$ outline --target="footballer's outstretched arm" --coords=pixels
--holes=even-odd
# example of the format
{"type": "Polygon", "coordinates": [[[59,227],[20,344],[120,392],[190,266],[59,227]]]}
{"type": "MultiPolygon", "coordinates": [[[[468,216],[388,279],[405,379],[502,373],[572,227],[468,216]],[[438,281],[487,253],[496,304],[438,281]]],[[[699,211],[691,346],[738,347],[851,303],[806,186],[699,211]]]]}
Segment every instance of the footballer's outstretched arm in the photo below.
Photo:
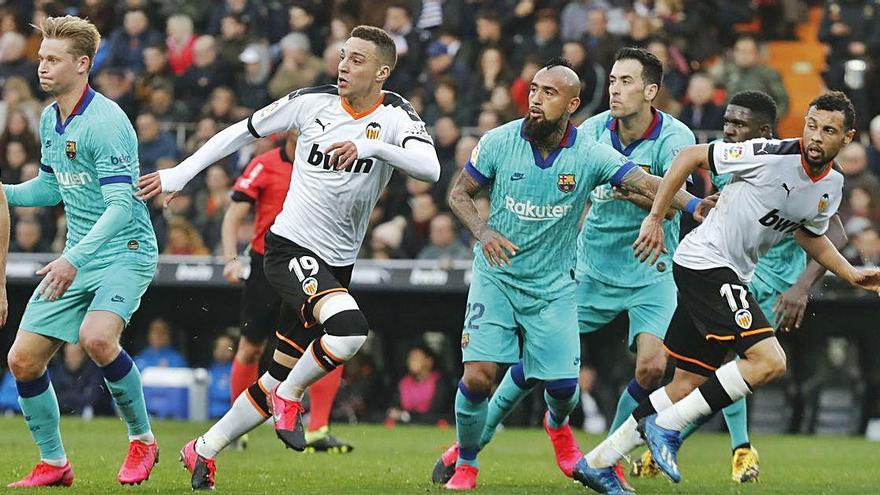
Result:
{"type": "Polygon", "coordinates": [[[874,291],[880,290],[880,270],[874,269],[859,269],[852,266],[839,252],[826,235],[816,235],[805,228],[801,228],[795,232],[794,236],[799,245],[805,250],[810,257],[836,275],[850,284],[874,291]]]}
{"type": "Polygon", "coordinates": [[[473,234],[481,243],[481,248],[488,262],[493,266],[509,265],[510,261],[507,254],[515,255],[519,248],[503,236],[491,229],[486,219],[481,218],[474,202],[474,198],[483,186],[464,169],[458,176],[448,195],[448,203],[451,210],[456,216],[473,234]]]}
{"type": "Polygon", "coordinates": [[[136,195],[139,199],[148,200],[162,192],[178,192],[195,176],[210,165],[236,151],[245,145],[255,140],[256,136],[249,130],[249,120],[245,119],[226,128],[212,137],[193,154],[175,167],[144,175],[139,180],[137,186],[139,190],[136,195]]]}
{"type": "MultiPolygon", "coordinates": [[[[809,297],[810,290],[825,274],[827,269],[815,260],[811,259],[794,285],[780,295],[774,305],[775,320],[777,327],[783,330],[790,330],[792,326],[797,329],[801,326],[809,297]]],[[[830,218],[828,228],[825,235],[838,251],[847,244],[848,239],[839,216],[836,214],[830,218]]]]}
{"type": "Polygon", "coordinates": [[[371,157],[380,159],[416,179],[427,182],[438,182],[440,174],[440,165],[434,146],[426,141],[414,138],[407,138],[402,147],[380,141],[365,139],[360,139],[332,144],[326,151],[327,154],[334,152],[329,164],[339,170],[347,168],[358,158],[371,157]]]}

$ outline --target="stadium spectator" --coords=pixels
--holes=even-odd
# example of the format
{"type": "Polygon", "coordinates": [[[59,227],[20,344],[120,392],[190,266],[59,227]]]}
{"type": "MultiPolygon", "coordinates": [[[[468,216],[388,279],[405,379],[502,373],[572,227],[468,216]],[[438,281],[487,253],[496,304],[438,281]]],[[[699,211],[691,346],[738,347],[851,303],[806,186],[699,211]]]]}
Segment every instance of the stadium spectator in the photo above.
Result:
{"type": "Polygon", "coordinates": [[[469,62],[475,55],[469,51],[467,47],[456,34],[444,30],[437,39],[429,44],[426,50],[427,62],[426,67],[418,79],[426,93],[431,95],[438,81],[445,76],[452,76],[460,88],[469,88],[471,84],[471,79],[472,70],[469,62]]]}
{"type": "Polygon", "coordinates": [[[416,346],[408,351],[406,360],[407,374],[400,380],[395,388],[394,394],[386,416],[386,425],[392,425],[396,423],[407,423],[433,424],[441,421],[449,423],[450,418],[451,392],[452,386],[440,371],[436,369],[436,359],[433,352],[427,346],[416,346]]]}
{"type": "MultiPolygon", "coordinates": [[[[343,45],[339,42],[334,42],[326,47],[323,53],[322,61],[323,67],[322,71],[318,74],[312,84],[312,86],[320,86],[330,84],[336,84],[338,80],[338,68],[340,55],[340,51],[343,45]]],[[[420,115],[422,113],[417,110],[420,115]]]]}
{"type": "Polygon", "coordinates": [[[519,111],[517,105],[513,102],[509,88],[502,86],[497,86],[493,89],[488,101],[483,104],[483,109],[489,109],[497,112],[502,123],[505,123],[523,116],[519,111]]]}
{"type": "Polygon", "coordinates": [[[646,48],[655,32],[651,19],[643,15],[635,14],[630,17],[630,24],[628,33],[621,38],[621,47],[631,47],[646,48]]]}
{"type": "Polygon", "coordinates": [[[268,26],[264,13],[260,11],[266,2],[258,2],[254,0],[226,0],[222,2],[218,2],[211,15],[206,32],[211,35],[218,35],[221,31],[222,23],[222,19],[229,14],[235,14],[240,16],[249,29],[256,30],[263,26],[268,26]]]}
{"type": "Polygon", "coordinates": [[[139,115],[136,120],[136,125],[138,140],[138,152],[142,174],[156,171],[156,162],[161,158],[168,157],[177,158],[179,153],[174,137],[166,131],[161,131],[159,122],[154,114],[146,112],[139,115]]]}
{"type": "Polygon", "coordinates": [[[80,344],[65,343],[61,359],[56,358],[50,368],[51,376],[61,414],[80,415],[87,419],[95,415],[109,415],[114,413],[109,393],[106,388],[101,371],[87,356],[80,344]]]}
{"type": "MultiPolygon", "coordinates": [[[[271,71],[271,63],[268,49],[264,44],[252,43],[246,47],[238,57],[243,65],[243,70],[236,76],[235,93],[239,99],[239,103],[251,113],[267,105],[270,101],[267,84],[271,71]]],[[[334,55],[334,66],[338,59],[338,51],[334,55]]],[[[335,76],[333,82],[335,83],[335,76]]]]}
{"type": "Polygon", "coordinates": [[[342,383],[336,397],[336,406],[333,413],[333,419],[349,422],[359,422],[380,420],[384,414],[385,398],[387,394],[373,359],[368,353],[362,351],[346,363],[342,383]]]}
{"type": "Polygon", "coordinates": [[[458,238],[453,218],[448,213],[439,213],[431,219],[430,226],[429,243],[418,254],[417,259],[428,260],[437,260],[447,265],[450,261],[457,260],[467,260],[473,257],[472,251],[462,244],[458,238]]]}
{"type": "Polygon", "coordinates": [[[7,183],[19,183],[21,169],[24,164],[36,157],[29,157],[26,149],[23,143],[19,141],[10,141],[6,143],[4,160],[0,164],[0,178],[7,183]]]}
{"type": "Polygon", "coordinates": [[[241,15],[229,13],[224,16],[221,21],[221,29],[220,36],[218,40],[218,47],[219,55],[224,64],[236,72],[240,72],[242,68],[242,63],[239,58],[246,46],[256,41],[253,36],[248,33],[248,27],[241,15]]]}
{"type": "Polygon", "coordinates": [[[376,260],[396,259],[402,241],[403,233],[403,229],[406,224],[406,220],[401,217],[395,217],[394,219],[376,226],[371,233],[369,258],[376,260]]]}
{"type": "Polygon", "coordinates": [[[195,152],[198,149],[209,139],[219,131],[219,128],[216,121],[210,118],[205,117],[198,120],[196,124],[195,132],[188,138],[185,144],[184,153],[188,156],[195,152]]]}
{"type": "Polygon", "coordinates": [[[210,95],[208,101],[202,111],[202,117],[210,118],[224,127],[245,118],[252,113],[245,108],[238,105],[236,99],[236,95],[229,87],[218,87],[213,90],[210,95]]]}
{"type": "Polygon", "coordinates": [[[112,100],[130,117],[136,115],[136,103],[133,90],[133,80],[127,77],[121,69],[117,68],[107,67],[99,70],[95,79],[96,89],[108,98],[112,100]]]}
{"type": "MultiPolygon", "coordinates": [[[[100,33],[106,33],[111,32],[116,25],[118,17],[116,3],[121,3],[111,0],[83,0],[80,4],[77,15],[88,20],[94,24],[100,33]]],[[[37,22],[33,24],[39,25],[37,22]]]]}
{"type": "Polygon", "coordinates": [[[870,144],[867,149],[868,163],[869,169],[875,174],[880,174],[880,115],[876,115],[871,121],[869,127],[869,132],[870,144]]]}
{"type": "Polygon", "coordinates": [[[841,219],[847,221],[857,218],[864,218],[876,226],[880,222],[880,218],[877,200],[867,191],[860,187],[855,187],[848,190],[844,197],[840,210],[841,219]]]}
{"type": "Polygon", "coordinates": [[[692,130],[702,130],[721,131],[723,124],[723,108],[713,102],[715,90],[714,82],[711,77],[704,73],[695,73],[688,82],[687,97],[688,103],[679,115],[679,119],[692,130]]]}
{"type": "Polygon", "coordinates": [[[231,406],[230,391],[230,379],[233,354],[233,340],[227,335],[221,335],[215,339],[213,348],[212,361],[208,371],[210,379],[208,394],[208,413],[211,418],[221,418],[231,406]]]}
{"type": "Polygon", "coordinates": [[[123,25],[112,32],[108,38],[107,43],[106,67],[117,68],[133,76],[144,69],[144,61],[143,52],[146,47],[155,44],[162,43],[162,37],[160,33],[151,27],[147,13],[143,8],[131,8],[124,14],[123,25]]]}
{"type": "Polygon", "coordinates": [[[522,41],[514,52],[514,61],[517,65],[521,64],[525,57],[530,55],[534,56],[540,60],[547,60],[560,54],[562,50],[562,41],[559,34],[559,22],[556,11],[548,8],[539,10],[535,15],[533,27],[533,33],[524,37],[522,41]]]}
{"type": "Polygon", "coordinates": [[[17,32],[6,32],[0,38],[0,85],[5,86],[7,79],[11,77],[18,77],[27,82],[32,92],[36,94],[39,90],[36,64],[25,57],[26,40],[24,36],[17,32]]]}
{"type": "MultiPolygon", "coordinates": [[[[503,53],[511,53],[511,38],[506,36],[502,36],[500,19],[496,10],[489,8],[483,8],[477,13],[476,20],[476,49],[475,54],[481,52],[489,47],[496,47],[502,50],[503,53]]],[[[470,60],[470,66],[476,65],[477,60],[470,60]]]]}
{"type": "Polygon", "coordinates": [[[313,5],[309,5],[305,2],[297,2],[288,9],[289,25],[289,31],[292,32],[305,34],[309,39],[313,53],[321,53],[325,50],[326,44],[326,40],[329,30],[324,23],[316,23],[315,11],[313,5]]]}
{"type": "Polygon", "coordinates": [[[33,135],[39,124],[39,120],[42,109],[42,105],[34,98],[30,88],[25,80],[16,76],[11,76],[6,79],[2,89],[2,100],[0,100],[0,132],[4,132],[9,115],[14,109],[23,112],[27,120],[29,129],[33,135]]]}
{"type": "Polygon", "coordinates": [[[467,95],[460,91],[456,81],[450,76],[445,76],[438,80],[433,93],[433,101],[426,106],[423,116],[425,122],[429,125],[436,125],[438,119],[447,118],[460,125],[469,125],[471,122],[471,116],[470,106],[464,103],[467,99],[467,95]]]}
{"type": "Polygon", "coordinates": [[[742,36],[735,43],[732,53],[732,61],[726,64],[720,77],[716,79],[716,83],[726,88],[728,97],[745,90],[758,90],[763,91],[770,95],[776,103],[780,120],[788,112],[789,102],[789,96],[778,72],[761,61],[759,43],[751,36],[742,36]]]}
{"type": "Polygon", "coordinates": [[[43,253],[49,251],[49,243],[43,238],[41,224],[36,219],[30,218],[21,218],[15,222],[13,239],[9,247],[9,252],[30,253],[43,253]]]}
{"type": "Polygon", "coordinates": [[[449,170],[454,168],[455,148],[457,143],[461,136],[461,131],[452,118],[444,116],[438,119],[435,124],[435,147],[441,166],[441,170],[449,170]]]}
{"type": "Polygon", "coordinates": [[[168,62],[171,69],[175,75],[180,76],[192,65],[194,58],[194,46],[197,38],[194,34],[193,27],[193,23],[191,17],[183,14],[171,15],[166,22],[166,41],[168,62]]]}
{"type": "Polygon", "coordinates": [[[478,58],[477,65],[477,77],[468,100],[479,102],[487,100],[493,89],[498,86],[502,86],[509,87],[513,80],[513,74],[511,73],[510,66],[504,53],[497,47],[488,47],[483,49],[478,58]]]}
{"type": "Polygon", "coordinates": [[[177,97],[186,103],[191,114],[198,115],[199,110],[203,107],[208,94],[216,88],[222,86],[232,86],[234,82],[233,72],[218,58],[217,44],[214,38],[210,36],[201,36],[196,41],[193,47],[193,64],[175,81],[175,93],[177,97]]]}
{"type": "Polygon", "coordinates": [[[161,83],[164,84],[173,84],[174,74],[169,67],[166,49],[164,44],[157,43],[143,48],[143,59],[144,69],[136,76],[134,88],[136,101],[140,105],[144,105],[149,99],[150,94],[153,85],[161,83]]]}
{"type": "Polygon", "coordinates": [[[864,265],[873,266],[880,266],[880,236],[876,227],[867,219],[860,217],[856,217],[847,222],[846,227],[847,234],[849,238],[849,244],[843,253],[849,262],[856,266],[864,265]]]}
{"type": "Polygon", "coordinates": [[[598,63],[607,71],[609,71],[614,62],[614,58],[617,51],[623,46],[620,39],[608,31],[608,20],[605,9],[595,8],[587,12],[586,33],[583,35],[582,42],[587,52],[592,60],[598,63]]]}
{"type": "MultiPolygon", "coordinates": [[[[197,230],[189,221],[180,216],[171,217],[167,222],[167,241],[163,253],[167,255],[209,255],[210,251],[205,247],[204,242],[197,230]]],[[[179,195],[173,203],[181,202],[179,195]]]]}
{"type": "Polygon", "coordinates": [[[839,161],[845,176],[844,189],[845,195],[855,188],[859,188],[865,190],[870,196],[873,203],[880,201],[880,180],[867,166],[867,157],[865,147],[860,143],[856,142],[852,142],[843,149],[839,156],[839,161]]]}
{"type": "Polygon", "coordinates": [[[687,60],[684,57],[676,48],[660,38],[654,38],[648,44],[646,48],[658,58],[663,65],[663,77],[662,90],[665,90],[672,99],[676,101],[682,99],[685,95],[688,83],[688,75],[689,69],[687,60]]]}
{"type": "Polygon", "coordinates": [[[607,73],[603,67],[589,58],[582,43],[575,41],[568,41],[563,44],[562,56],[571,63],[572,68],[580,78],[581,84],[580,98],[581,102],[576,112],[571,118],[578,123],[608,108],[607,82],[607,73]]]}
{"type": "Polygon", "coordinates": [[[511,98],[515,105],[517,115],[525,115],[528,111],[528,99],[529,87],[532,80],[537,72],[543,64],[543,62],[534,57],[527,57],[523,64],[518,77],[512,83],[510,89],[511,98]]]}
{"type": "Polygon", "coordinates": [[[423,57],[423,45],[419,31],[414,27],[410,7],[403,2],[390,5],[385,14],[384,27],[394,42],[397,53],[397,64],[385,86],[389,90],[400,93],[412,87],[422,70],[423,57]]]}
{"type": "MultiPolygon", "coordinates": [[[[819,41],[827,44],[826,59],[826,69],[822,76],[828,89],[844,91],[853,101],[856,108],[860,109],[869,107],[871,103],[867,96],[868,73],[870,69],[870,56],[868,44],[874,32],[880,30],[880,15],[874,13],[877,6],[869,6],[870,2],[851,0],[826,2],[818,36],[819,41]]],[[[858,128],[864,129],[870,114],[866,112],[857,112],[858,128]]]]}
{"type": "Polygon", "coordinates": [[[149,90],[147,99],[141,107],[143,112],[152,114],[161,124],[168,124],[184,122],[189,119],[188,111],[185,104],[174,98],[174,89],[172,83],[164,81],[158,81],[151,84],[149,90]]]}
{"type": "Polygon", "coordinates": [[[481,136],[490,130],[500,125],[499,116],[497,112],[491,109],[486,109],[481,111],[477,119],[477,133],[481,136]]]}
{"type": "Polygon", "coordinates": [[[147,341],[148,347],[146,348],[134,358],[135,363],[141,372],[150,367],[186,367],[187,363],[183,356],[171,346],[171,327],[163,318],[156,318],[150,322],[147,331],[147,341]]]}
{"type": "Polygon", "coordinates": [[[321,71],[323,66],[322,61],[313,55],[312,56],[310,42],[307,36],[301,33],[291,33],[282,38],[279,44],[282,55],[282,59],[268,83],[269,94],[273,99],[277,99],[297,89],[309,86],[321,71]]]}
{"type": "Polygon", "coordinates": [[[412,16],[416,21],[417,28],[435,35],[442,29],[450,30],[459,33],[464,33],[468,30],[467,25],[472,13],[466,0],[423,0],[412,3],[413,9],[412,16]]]}
{"type": "Polygon", "coordinates": [[[432,195],[427,193],[423,193],[413,196],[410,200],[410,216],[403,231],[403,239],[401,245],[401,249],[406,258],[415,258],[428,242],[431,219],[438,213],[438,208],[432,195]]]}
{"type": "Polygon", "coordinates": [[[224,214],[231,200],[231,179],[227,170],[219,163],[208,168],[205,181],[206,188],[197,192],[195,200],[195,207],[196,215],[195,224],[198,228],[209,250],[213,251],[215,247],[219,245],[221,232],[221,227],[224,214]]]}
{"type": "Polygon", "coordinates": [[[36,159],[39,155],[39,144],[36,137],[35,131],[35,127],[32,127],[26,112],[23,109],[15,108],[6,114],[4,124],[0,133],[0,150],[9,143],[14,141],[22,144],[25,152],[29,158],[36,159]]]}

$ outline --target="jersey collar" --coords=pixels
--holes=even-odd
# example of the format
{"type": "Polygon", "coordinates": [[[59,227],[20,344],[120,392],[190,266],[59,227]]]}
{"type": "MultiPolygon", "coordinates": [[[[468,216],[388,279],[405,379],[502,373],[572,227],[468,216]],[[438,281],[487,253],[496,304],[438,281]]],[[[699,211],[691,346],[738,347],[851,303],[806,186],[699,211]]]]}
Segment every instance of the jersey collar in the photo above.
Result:
{"type": "Polygon", "coordinates": [[[631,154],[639,144],[646,140],[655,140],[659,137],[663,122],[663,115],[653,107],[650,108],[653,115],[652,121],[642,137],[634,141],[624,148],[621,142],[617,131],[619,124],[618,119],[609,116],[606,126],[610,133],[612,145],[618,151],[627,156],[631,154]]]}
{"type": "Polygon", "coordinates": [[[820,181],[828,175],[832,169],[834,164],[833,160],[829,162],[823,167],[823,171],[816,175],[812,174],[809,166],[804,157],[805,149],[803,142],[803,138],[799,138],[800,144],[800,153],[801,163],[805,173],[810,179],[814,184],[820,181]]]}
{"type": "Polygon", "coordinates": [[[382,105],[385,95],[383,91],[380,96],[376,103],[370,108],[362,112],[358,112],[353,109],[344,97],[340,97],[341,103],[344,109],[354,120],[358,120],[367,116],[373,112],[382,105]]]}
{"type": "Polygon", "coordinates": [[[563,148],[569,148],[573,146],[576,140],[577,134],[577,128],[570,122],[567,123],[566,130],[560,142],[558,147],[549,154],[546,159],[543,158],[540,151],[527,136],[524,131],[525,120],[523,120],[520,131],[520,135],[524,140],[528,141],[532,149],[535,162],[535,165],[542,169],[546,169],[552,166],[555,160],[563,148]]]}
{"type": "Polygon", "coordinates": [[[75,115],[76,116],[81,115],[92,101],[95,95],[95,91],[87,84],[80,98],[71,113],[62,124],[60,120],[60,110],[57,101],[53,104],[56,115],[56,124],[55,129],[58,134],[63,134],[75,115]]]}

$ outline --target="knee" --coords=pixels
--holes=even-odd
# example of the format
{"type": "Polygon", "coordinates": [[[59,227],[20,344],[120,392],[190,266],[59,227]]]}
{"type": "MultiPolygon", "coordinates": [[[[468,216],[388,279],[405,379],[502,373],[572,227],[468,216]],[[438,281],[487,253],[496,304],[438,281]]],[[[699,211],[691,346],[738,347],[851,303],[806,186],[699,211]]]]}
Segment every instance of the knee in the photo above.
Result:
{"type": "Polygon", "coordinates": [[[36,360],[31,353],[19,350],[14,347],[9,352],[7,357],[9,369],[13,376],[18,381],[29,381],[40,377],[45,370],[45,363],[41,363],[36,360]]]}
{"type": "Polygon", "coordinates": [[[495,379],[495,373],[494,364],[487,363],[478,365],[475,363],[466,363],[465,369],[462,381],[467,389],[476,394],[489,394],[494,383],[495,379]]]}
{"type": "Polygon", "coordinates": [[[787,364],[786,355],[779,353],[768,359],[765,368],[765,378],[764,382],[770,382],[778,379],[784,376],[787,370],[787,364]]]}
{"type": "Polygon", "coordinates": [[[109,338],[105,335],[87,334],[81,335],[81,344],[86,352],[93,361],[102,366],[110,363],[115,358],[119,351],[119,342],[114,338],[109,338]]]}
{"type": "Polygon", "coordinates": [[[637,382],[646,390],[653,390],[659,385],[665,373],[667,361],[665,354],[661,353],[656,353],[650,356],[642,357],[640,356],[637,360],[635,376],[637,382]]]}

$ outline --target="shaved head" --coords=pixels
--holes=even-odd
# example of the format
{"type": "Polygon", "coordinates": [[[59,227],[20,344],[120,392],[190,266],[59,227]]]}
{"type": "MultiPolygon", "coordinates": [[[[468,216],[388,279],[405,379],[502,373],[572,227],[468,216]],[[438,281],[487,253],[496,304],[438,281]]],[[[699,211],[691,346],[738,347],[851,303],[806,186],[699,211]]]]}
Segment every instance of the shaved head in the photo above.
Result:
{"type": "Polygon", "coordinates": [[[579,96],[581,89],[581,82],[574,70],[566,66],[560,65],[554,65],[556,66],[546,67],[540,70],[536,75],[535,79],[538,79],[538,74],[545,72],[545,78],[541,78],[549,85],[552,85],[561,93],[570,99],[579,96]]]}

